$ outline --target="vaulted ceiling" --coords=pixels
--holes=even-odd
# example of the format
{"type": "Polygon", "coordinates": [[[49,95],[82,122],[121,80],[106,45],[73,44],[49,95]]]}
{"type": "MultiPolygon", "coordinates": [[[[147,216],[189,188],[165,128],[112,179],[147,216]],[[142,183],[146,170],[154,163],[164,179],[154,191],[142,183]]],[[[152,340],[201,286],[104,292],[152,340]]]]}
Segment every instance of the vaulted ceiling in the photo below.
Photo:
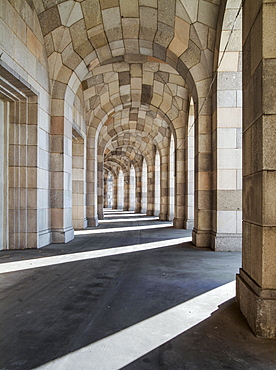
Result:
{"type": "Polygon", "coordinates": [[[217,27],[220,7],[225,6],[225,0],[104,0],[66,0],[36,0],[32,3],[36,9],[45,42],[54,99],[66,99],[76,104],[81,102],[85,120],[84,129],[89,137],[98,134],[98,155],[105,156],[106,169],[113,167],[116,171],[119,164],[115,164],[110,160],[113,155],[120,161],[126,163],[133,163],[135,155],[153,162],[153,153],[169,147],[171,135],[176,139],[183,138],[183,133],[187,120],[190,99],[192,95],[196,104],[206,89],[203,82],[208,80],[212,74],[217,27]]]}

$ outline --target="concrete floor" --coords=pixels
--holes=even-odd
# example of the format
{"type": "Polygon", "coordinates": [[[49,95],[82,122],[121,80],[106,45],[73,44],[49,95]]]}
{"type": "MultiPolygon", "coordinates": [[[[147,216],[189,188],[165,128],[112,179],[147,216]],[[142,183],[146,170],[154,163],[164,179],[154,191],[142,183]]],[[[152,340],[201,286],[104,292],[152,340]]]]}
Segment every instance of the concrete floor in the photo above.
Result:
{"type": "Polygon", "coordinates": [[[169,370],[192,369],[276,369],[276,341],[256,338],[252,333],[234,301],[235,276],[241,264],[241,253],[216,252],[194,248],[190,242],[190,232],[185,230],[174,230],[168,222],[162,222],[143,216],[130,213],[109,211],[99,228],[76,232],[75,240],[65,245],[52,244],[39,250],[5,251],[0,252],[0,370],[19,369],[84,369],[107,370],[113,369],[142,370],[165,369],[169,370]]]}

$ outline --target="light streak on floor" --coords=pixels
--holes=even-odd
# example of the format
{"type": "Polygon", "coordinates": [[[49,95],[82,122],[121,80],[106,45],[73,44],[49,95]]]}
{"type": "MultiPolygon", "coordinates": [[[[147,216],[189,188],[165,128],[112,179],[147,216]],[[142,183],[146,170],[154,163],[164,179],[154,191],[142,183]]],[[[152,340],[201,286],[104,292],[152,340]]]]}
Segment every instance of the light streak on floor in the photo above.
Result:
{"type": "Polygon", "coordinates": [[[218,309],[218,306],[235,296],[235,281],[228,283],[196,297],[129,327],[96,342],[50,362],[37,368],[43,370],[73,370],[77,369],[104,370],[118,370],[129,364],[172,339],[181,334],[210,317],[212,313],[218,309]]]}
{"type": "Polygon", "coordinates": [[[167,224],[149,225],[132,226],[126,227],[125,227],[98,229],[100,228],[94,229],[77,230],[73,233],[77,236],[81,236],[97,234],[109,233],[120,232],[124,232],[135,231],[144,230],[164,228],[172,227],[171,223],[167,224]]]}
{"type": "MultiPolygon", "coordinates": [[[[9,272],[20,271],[35,268],[50,266],[65,263],[80,261],[91,259],[100,258],[129,253],[145,251],[177,245],[187,242],[191,241],[191,237],[185,237],[181,238],[155,242],[132,245],[91,251],[59,255],[60,256],[42,257],[37,259],[33,259],[22,261],[4,263],[0,264],[0,274],[9,272]]],[[[105,233],[108,230],[104,230],[105,233]]]]}
{"type": "Polygon", "coordinates": [[[158,220],[158,217],[139,217],[141,218],[135,217],[137,218],[132,218],[128,219],[124,218],[113,219],[109,219],[99,220],[99,224],[105,223],[109,223],[126,222],[133,222],[137,221],[141,222],[148,221],[153,221],[158,220]]]}

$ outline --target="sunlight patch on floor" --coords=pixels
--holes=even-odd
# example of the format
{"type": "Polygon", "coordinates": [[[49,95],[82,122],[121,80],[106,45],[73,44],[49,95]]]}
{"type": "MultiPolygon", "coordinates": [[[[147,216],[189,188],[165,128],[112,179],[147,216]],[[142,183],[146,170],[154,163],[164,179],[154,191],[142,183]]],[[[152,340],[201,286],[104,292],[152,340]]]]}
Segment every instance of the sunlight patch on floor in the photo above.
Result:
{"type": "Polygon", "coordinates": [[[158,217],[156,217],[150,216],[152,217],[129,218],[130,219],[124,218],[110,219],[98,220],[99,224],[106,223],[126,222],[133,222],[137,221],[141,222],[148,221],[153,221],[158,220],[158,217]]]}
{"type": "MultiPolygon", "coordinates": [[[[104,217],[107,218],[111,218],[115,217],[114,218],[126,216],[124,217],[140,217],[142,219],[147,216],[146,214],[134,213],[125,214],[125,212],[123,213],[115,212],[117,213],[104,213],[104,217]]],[[[154,217],[157,218],[158,220],[158,217],[154,217]]],[[[148,217],[150,217],[149,215],[148,217]]]]}
{"type": "Polygon", "coordinates": [[[217,310],[219,305],[235,296],[235,281],[233,281],[203,294],[147,319],[87,346],[59,358],[37,368],[45,370],[68,370],[83,369],[118,370],[126,366],[172,339],[183,333],[203,321],[209,318],[213,312],[217,310]]]}
{"type": "MultiPolygon", "coordinates": [[[[177,245],[187,242],[191,241],[191,237],[182,237],[184,238],[171,239],[155,242],[132,245],[99,250],[67,254],[56,256],[36,258],[23,261],[9,262],[0,264],[0,274],[5,273],[35,268],[50,266],[64,263],[81,261],[86,260],[130,253],[137,252],[146,251],[155,249],[177,245]]],[[[109,230],[104,229],[103,232],[107,232],[109,230]]]]}
{"type": "Polygon", "coordinates": [[[76,230],[73,235],[80,236],[90,235],[97,234],[101,234],[119,232],[124,232],[135,231],[153,229],[158,229],[172,227],[172,226],[171,222],[170,224],[146,225],[133,226],[125,227],[111,228],[105,229],[107,228],[101,229],[92,229],[76,230]]]}

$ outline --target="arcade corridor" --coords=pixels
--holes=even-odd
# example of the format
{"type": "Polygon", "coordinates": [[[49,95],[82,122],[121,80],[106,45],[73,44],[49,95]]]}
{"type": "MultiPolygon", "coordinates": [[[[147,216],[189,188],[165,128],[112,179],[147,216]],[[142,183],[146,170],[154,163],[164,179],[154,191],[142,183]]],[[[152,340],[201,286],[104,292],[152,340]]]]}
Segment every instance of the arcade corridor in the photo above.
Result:
{"type": "Polygon", "coordinates": [[[1,283],[0,287],[1,311],[0,369],[11,370],[43,369],[64,370],[88,369],[95,370],[127,369],[131,370],[188,369],[275,369],[276,363],[275,340],[255,338],[234,300],[235,278],[241,263],[241,252],[225,252],[217,253],[208,248],[200,249],[191,244],[191,231],[173,229],[169,221],[159,221],[157,217],[114,210],[105,210],[105,219],[100,221],[99,227],[75,231],[75,239],[66,245],[52,244],[39,250],[17,250],[2,252],[0,258],[1,283]]]}

